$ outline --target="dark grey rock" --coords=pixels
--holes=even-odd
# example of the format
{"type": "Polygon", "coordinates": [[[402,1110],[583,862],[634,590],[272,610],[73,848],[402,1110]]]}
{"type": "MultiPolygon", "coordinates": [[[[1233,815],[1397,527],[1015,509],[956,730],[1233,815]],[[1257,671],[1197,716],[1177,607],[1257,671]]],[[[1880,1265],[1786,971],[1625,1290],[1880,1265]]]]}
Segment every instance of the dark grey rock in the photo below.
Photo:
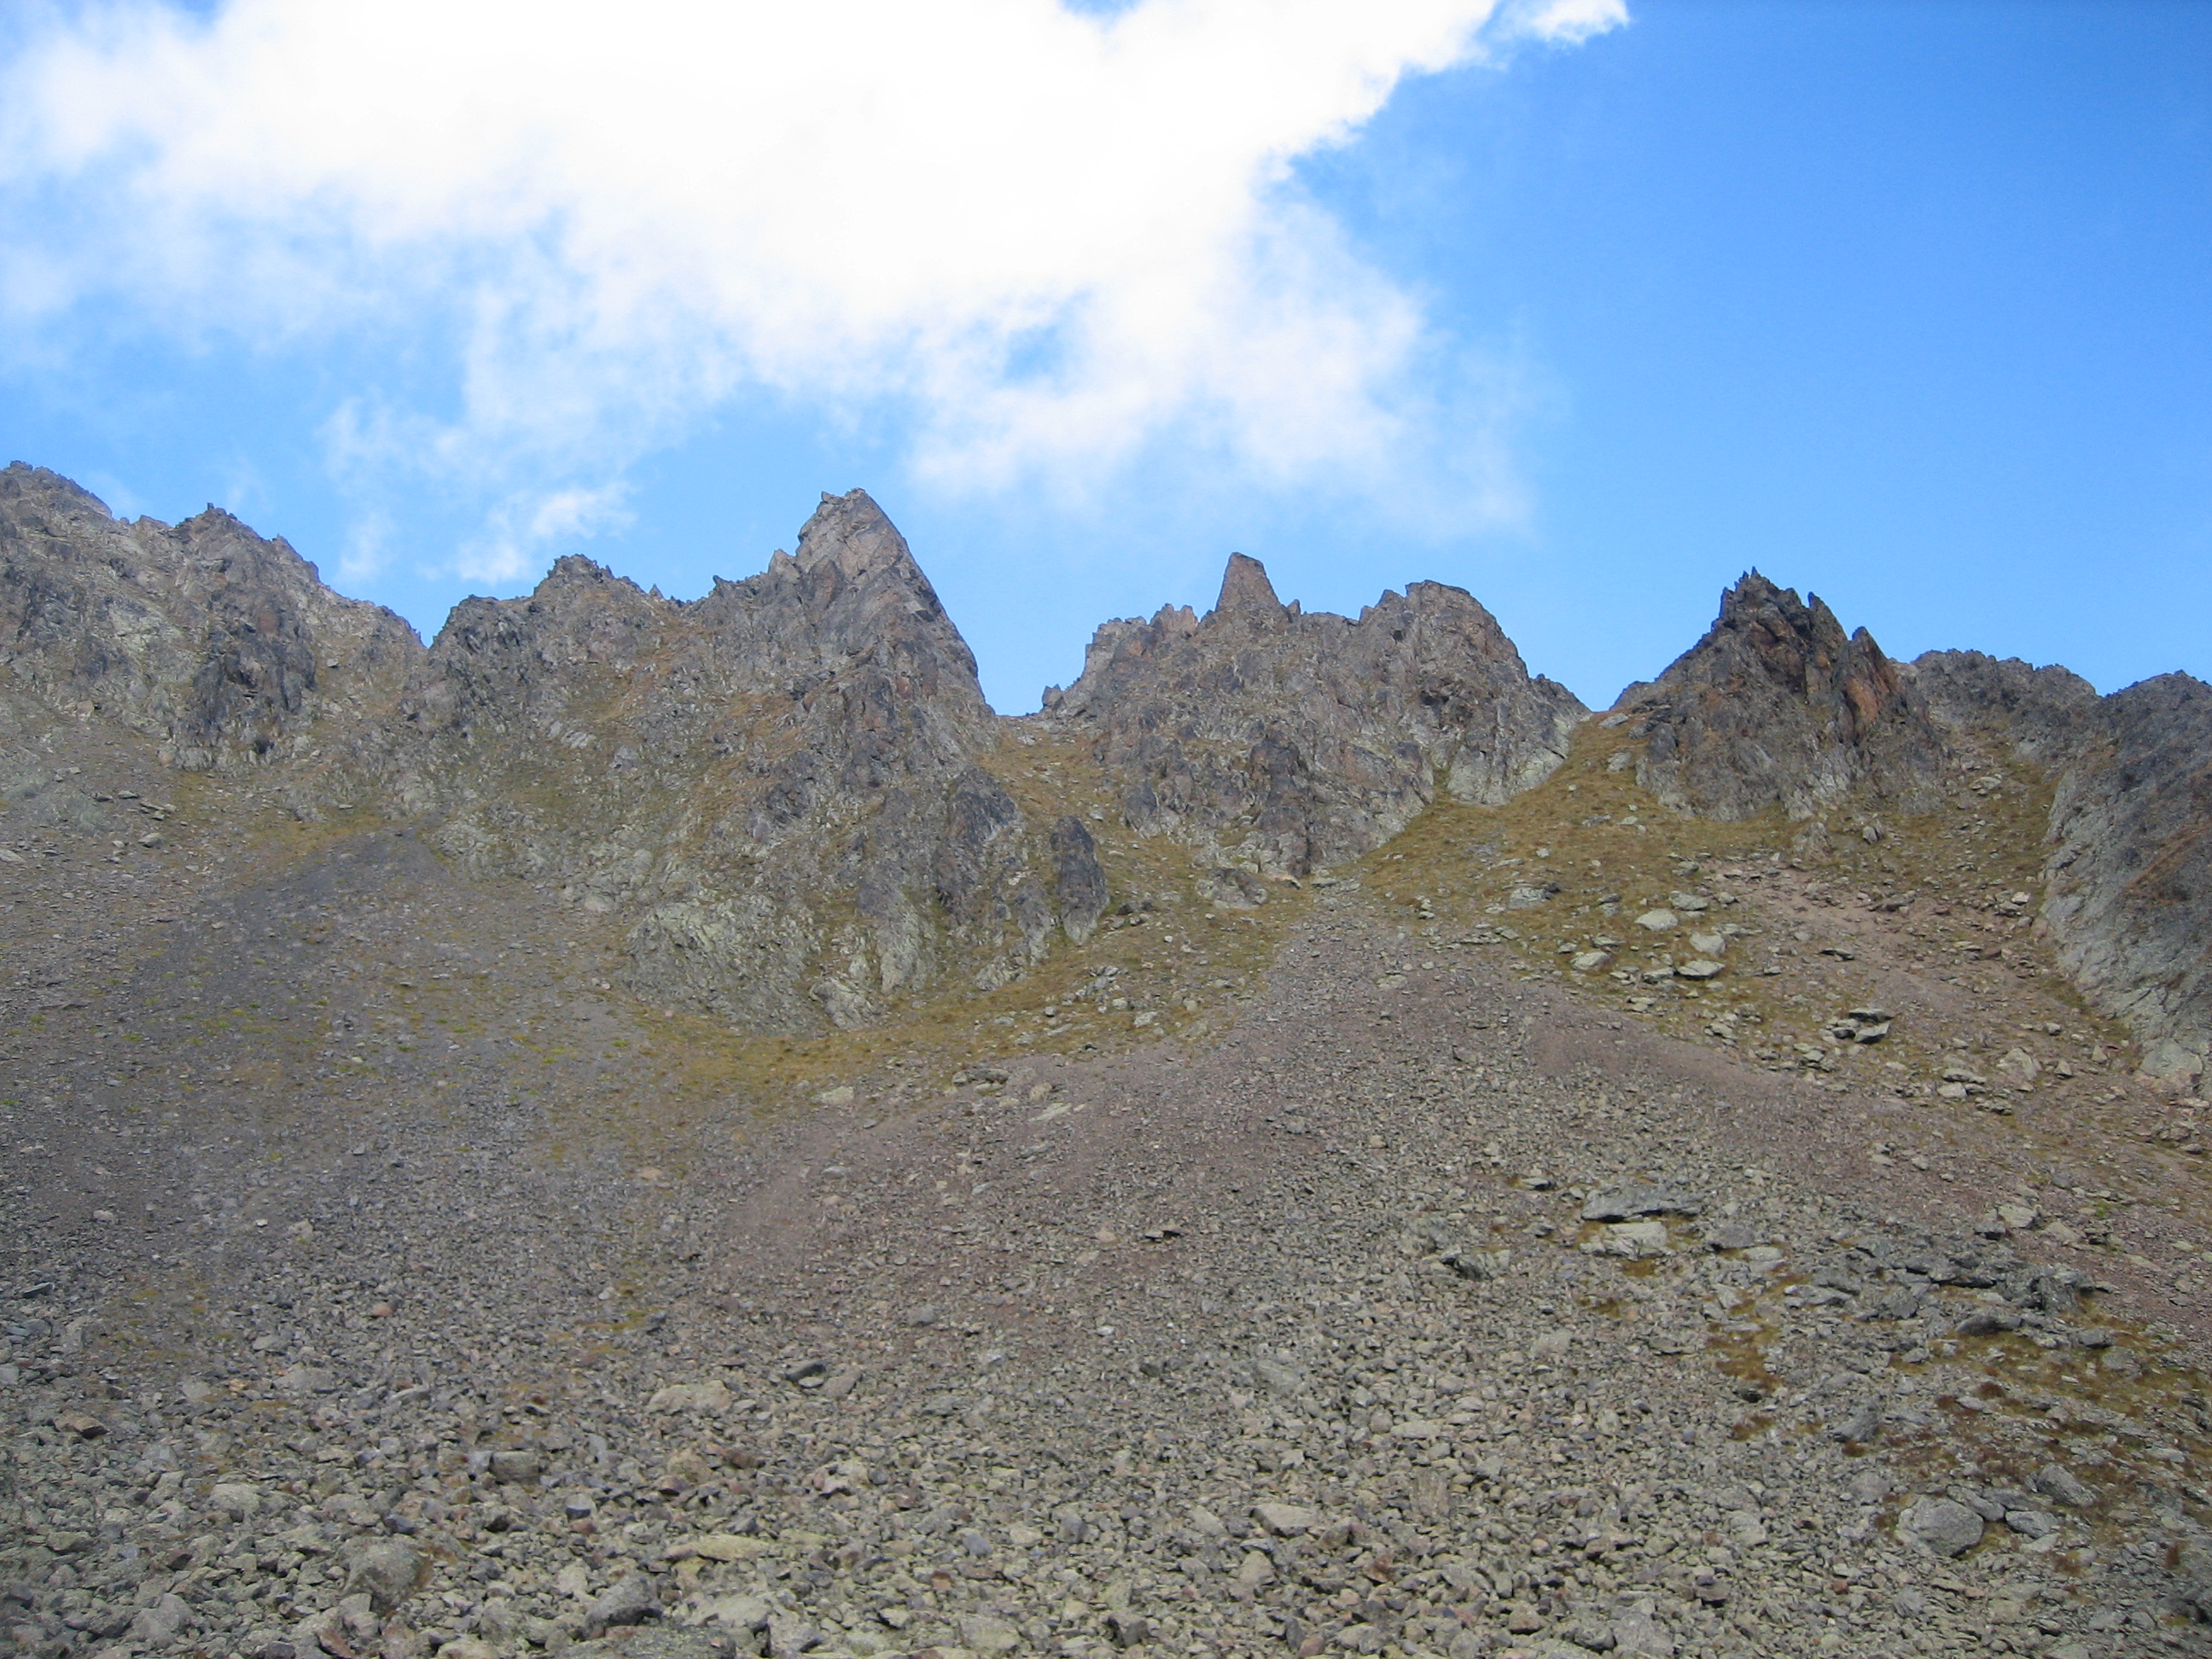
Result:
{"type": "Polygon", "coordinates": [[[1089,939],[1109,899],[1105,873],[1098,860],[1095,841],[1079,818],[1068,815],[1059,819],[1052,827],[1051,843],[1054,883],[1060,926],[1069,939],[1079,945],[1089,939]]]}

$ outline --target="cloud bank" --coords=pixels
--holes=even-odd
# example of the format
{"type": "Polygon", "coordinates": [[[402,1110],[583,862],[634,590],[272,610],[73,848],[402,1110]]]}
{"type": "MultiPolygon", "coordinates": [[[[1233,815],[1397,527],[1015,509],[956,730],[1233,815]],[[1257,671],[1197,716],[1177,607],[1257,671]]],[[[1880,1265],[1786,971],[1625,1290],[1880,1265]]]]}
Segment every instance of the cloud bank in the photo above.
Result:
{"type": "Polygon", "coordinates": [[[1622,0],[1146,0],[1104,14],[1033,0],[810,0],[804,5],[633,0],[232,0],[199,15],[143,0],[17,15],[0,94],[0,210],[6,295],[20,322],[118,300],[155,325],[299,343],[352,330],[419,336],[450,357],[453,406],[437,416],[362,399],[334,411],[327,438],[334,465],[366,489],[408,471],[465,483],[489,503],[470,574],[512,577],[545,542],[618,514],[621,466],[750,387],[848,416],[890,415],[918,473],[954,490],[1091,486],[1167,443],[1270,479],[1397,489],[1416,451],[1484,512],[1498,501],[1493,388],[1439,382],[1419,302],[1361,258],[1291,176],[1297,158],[1352,139],[1408,76],[1496,58],[1522,41],[1573,44],[1626,21],[1622,0]],[[1440,424],[1463,434],[1455,461],[1434,440],[1440,424]]]}

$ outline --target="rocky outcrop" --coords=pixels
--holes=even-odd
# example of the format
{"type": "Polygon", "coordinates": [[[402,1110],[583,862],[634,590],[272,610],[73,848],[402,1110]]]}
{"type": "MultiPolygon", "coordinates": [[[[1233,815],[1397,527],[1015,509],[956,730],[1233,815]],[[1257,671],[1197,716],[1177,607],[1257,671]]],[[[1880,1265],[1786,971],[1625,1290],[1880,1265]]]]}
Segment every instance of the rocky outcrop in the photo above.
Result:
{"type": "Polygon", "coordinates": [[[646,592],[585,559],[564,558],[526,599],[465,601],[441,631],[401,714],[418,739],[407,793],[433,798],[447,814],[440,844],[477,862],[546,880],[587,909],[635,911],[632,976],[638,989],[757,1025],[857,1024],[892,997],[957,975],[989,987],[1041,959],[1057,924],[1085,934],[1104,902],[1077,882],[1066,908],[1054,909],[1070,865],[1057,834],[1040,835],[981,761],[997,744],[998,723],[981,696],[972,657],[898,532],[863,491],[824,499],[791,554],[777,553],[763,573],[684,604],[646,592]]]}
{"type": "Polygon", "coordinates": [[[1955,734],[1993,738],[2016,754],[2045,767],[2063,766],[2076,757],[2094,736],[2100,721],[2100,697],[2091,684],[2062,666],[2034,666],[2017,659],[1997,659],[1977,651],[1926,652],[1903,670],[1939,724],[1955,734]]]}
{"type": "Polygon", "coordinates": [[[2103,700],[2096,739],[2061,777],[2052,811],[2049,890],[2045,911],[2069,976],[2094,1002],[2124,1018],[2144,1046],[2144,1071],[2186,1080],[2203,1074],[2212,1048],[2212,686],[2178,672],[2148,680],[2103,700]]]}
{"type": "Polygon", "coordinates": [[[319,741],[360,731],[385,710],[424,653],[410,627],[390,611],[336,595],[284,541],[264,539],[216,507],[174,526],[146,518],[122,523],[95,497],[58,474],[17,463],[0,472],[0,685],[70,719],[109,719],[160,744],[164,758],[185,771],[220,770],[314,759],[319,741]]]}
{"type": "Polygon", "coordinates": [[[1638,763],[1638,780],[1660,800],[1679,810],[1723,820],[1745,819],[1778,805],[1790,818],[1807,818],[1854,793],[1901,811],[1918,810],[1933,800],[1940,782],[1943,739],[1911,684],[1863,628],[1850,635],[1817,595],[1807,601],[1753,571],[1723,593],[1718,618],[1705,635],[1653,683],[1631,688],[1615,706],[1645,740],[1638,763]]]}
{"type": "Polygon", "coordinates": [[[427,651],[396,616],[332,594],[297,555],[214,510],[182,526],[118,523],[95,499],[56,475],[17,465],[0,477],[0,684],[15,701],[0,713],[0,741],[53,719],[111,719],[155,740],[185,770],[263,766],[302,817],[359,804],[419,823],[443,854],[479,874],[521,877],[586,911],[630,917],[629,979],[641,994],[769,1030],[868,1020],[890,999],[947,981],[998,985],[1042,958],[1056,933],[1086,938],[1107,903],[1104,873],[1080,823],[1032,824],[985,765],[1000,736],[968,649],[901,536],[864,492],[825,498],[790,553],[688,604],[643,591],[585,558],[563,558],[526,598],[464,601],[427,651]]]}
{"type": "Polygon", "coordinates": [[[1046,695],[1046,723],[1085,738],[1122,791],[1122,817],[1141,834],[1172,833],[1202,844],[1211,862],[1295,877],[1367,851],[1391,837],[1441,792],[1462,801],[1496,804],[1540,781],[1559,764],[1583,707],[1560,685],[1530,675],[1490,613],[1462,589],[1418,582],[1349,619],[1280,603],[1260,562],[1237,554],[1230,560],[1216,607],[1201,619],[1187,608],[1164,608],[1149,621],[1112,621],[1097,630],[1076,684],[1046,695]]]}
{"type": "MultiPolygon", "coordinates": [[[[791,553],[690,603],[643,591],[585,558],[563,558],[526,598],[465,601],[427,650],[396,615],[332,593],[298,554],[214,509],[179,525],[122,521],[66,478],[20,464],[0,473],[0,802],[15,824],[106,822],[46,757],[55,731],[112,722],[179,770],[250,776],[305,817],[356,805],[415,825],[452,862],[623,922],[634,989],[763,1030],[854,1025],[933,986],[997,987],[1097,928],[1109,896],[1091,829],[1046,795],[1023,807],[994,769],[1007,726],[985,704],[970,653],[900,534],[864,492],[824,498],[791,553]]],[[[1849,797],[1906,812],[1932,801],[1942,769],[1997,744],[2046,770],[2056,787],[2045,919],[2073,981],[2138,1034],[2153,1072],[2196,1076],[2212,1044],[2212,688],[2173,674],[2106,698],[2068,672],[1954,651],[1894,665],[1868,635],[1753,573],[1728,592],[1714,629],[1656,682],[1623,695],[1644,783],[1676,808],[1717,817],[1816,814],[1849,797]]],[[[1458,588],[1418,583],[1348,619],[1282,604],[1258,562],[1234,556],[1208,614],[1175,608],[1099,629],[1078,683],[1027,722],[1090,747],[1136,830],[1194,842],[1199,896],[1231,909],[1265,903],[1273,884],[1380,846],[1437,796],[1502,803],[1560,764],[1582,705],[1527,669],[1486,611],[1458,588]]]]}
{"type": "Polygon", "coordinates": [[[1923,654],[1908,671],[1934,716],[1959,740],[1992,744],[2039,767],[2054,782],[2043,917],[2067,975],[2091,1004],[2126,1024],[2143,1047],[2143,1070],[2185,1084],[2204,1074],[2212,1052],[2212,688],[2183,673],[2161,676],[2102,698],[2087,681],[2064,669],[1956,650],[1923,654]]]}

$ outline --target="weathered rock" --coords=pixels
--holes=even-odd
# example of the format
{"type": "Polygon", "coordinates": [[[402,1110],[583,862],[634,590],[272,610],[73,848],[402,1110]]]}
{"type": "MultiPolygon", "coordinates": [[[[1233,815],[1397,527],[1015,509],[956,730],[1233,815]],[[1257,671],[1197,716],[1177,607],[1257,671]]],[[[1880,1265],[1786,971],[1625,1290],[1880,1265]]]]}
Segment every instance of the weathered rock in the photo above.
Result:
{"type": "Polygon", "coordinates": [[[1530,676],[1490,614],[1463,591],[1426,582],[1388,595],[1354,620],[1280,604],[1260,564],[1232,556],[1216,608],[1201,619],[1187,609],[1165,608],[1148,622],[1113,621],[1097,631],[1078,683],[1047,701],[1046,724],[1091,736],[1099,759],[1122,783],[1124,818],[1141,834],[1169,833],[1231,851],[1270,874],[1298,875],[1370,849],[1398,831],[1442,788],[1457,800],[1496,804],[1541,780],[1559,765],[1583,708],[1563,687],[1530,676]]]}
{"type": "Polygon", "coordinates": [[[2061,667],[2039,667],[1970,652],[1936,652],[1915,659],[1908,673],[1937,720],[1961,738],[1982,739],[2037,764],[2056,781],[2042,921],[2054,936],[2062,967],[2094,1005],[2125,1022],[2144,1045],[2146,1073],[2185,1083],[2203,1074],[2212,1049],[2212,957],[2202,946],[2212,923],[2212,690],[2187,674],[2165,674],[2100,699],[2088,684],[2061,667]]]}
{"type": "Polygon", "coordinates": [[[1904,810],[1917,810],[1934,798],[1944,750],[1943,739],[1917,691],[1863,629],[1849,636],[1817,595],[1807,601],[1753,571],[1723,595],[1720,616],[1705,636],[1652,684],[1630,688],[1617,703],[1644,744],[1636,767],[1639,781],[1668,805],[1726,821],[1745,818],[1778,804],[1790,817],[1806,818],[1859,791],[1904,810]]]}
{"type": "Polygon", "coordinates": [[[1955,1557],[1980,1542],[1984,1528],[1984,1518],[1965,1504],[1952,1499],[1921,1497],[1906,1507],[1897,1521],[1897,1533],[1901,1540],[1942,1557],[1955,1557]]]}
{"type": "Polygon", "coordinates": [[[661,1616],[651,1582],[641,1575],[633,1573],[616,1582],[589,1604],[583,1615],[583,1626],[587,1633],[596,1634],[611,1627],[638,1625],[661,1616]]]}
{"type": "Polygon", "coordinates": [[[2054,768],[2072,762],[2093,738],[2099,719],[2099,696],[2089,683],[2061,666],[2035,667],[2016,659],[1999,659],[1975,651],[1935,651],[1923,653],[1900,669],[1922,696],[1933,718],[1952,731],[1995,738],[2025,757],[2054,768]]]}
{"type": "Polygon", "coordinates": [[[225,771],[312,759],[307,750],[325,736],[359,733],[423,660],[423,647],[407,623],[386,609],[338,597],[283,540],[267,541],[216,507],[173,527],[145,517],[126,525],[89,493],[52,471],[15,463],[0,472],[0,659],[10,687],[75,720],[97,715],[155,740],[169,763],[185,771],[225,771]]]}
{"type": "Polygon", "coordinates": [[[345,1589],[349,1594],[366,1594],[377,1613],[388,1615],[400,1608],[416,1593],[428,1575],[428,1562],[417,1547],[403,1537],[366,1540],[354,1547],[346,1556],[345,1589]]]}

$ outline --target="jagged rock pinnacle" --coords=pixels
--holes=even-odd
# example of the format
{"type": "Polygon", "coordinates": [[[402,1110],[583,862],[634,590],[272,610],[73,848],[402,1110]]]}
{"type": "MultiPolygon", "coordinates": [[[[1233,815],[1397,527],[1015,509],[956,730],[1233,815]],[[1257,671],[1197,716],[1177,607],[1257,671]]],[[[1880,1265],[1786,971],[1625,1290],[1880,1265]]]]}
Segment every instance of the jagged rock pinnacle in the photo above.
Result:
{"type": "Polygon", "coordinates": [[[1261,562],[1239,552],[1230,555],[1215,610],[1221,613],[1237,611],[1261,611],[1279,615],[1285,610],[1261,562]]]}

